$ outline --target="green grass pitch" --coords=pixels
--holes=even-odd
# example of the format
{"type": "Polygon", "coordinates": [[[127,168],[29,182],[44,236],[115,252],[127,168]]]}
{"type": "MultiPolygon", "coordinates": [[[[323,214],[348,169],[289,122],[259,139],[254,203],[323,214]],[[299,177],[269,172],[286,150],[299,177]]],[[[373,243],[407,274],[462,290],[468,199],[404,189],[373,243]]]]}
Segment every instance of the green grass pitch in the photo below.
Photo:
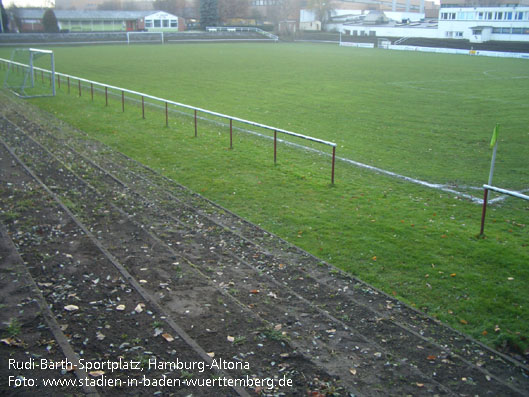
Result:
{"type": "MultiPolygon", "coordinates": [[[[485,239],[477,239],[481,207],[448,193],[416,185],[337,162],[336,186],[330,187],[330,159],[280,145],[277,164],[274,168],[271,142],[236,132],[234,151],[227,150],[227,128],[200,122],[198,140],[193,137],[192,119],[170,115],[170,128],[166,128],[163,113],[148,108],[145,121],[137,107],[128,107],[124,115],[117,99],[106,108],[101,93],[91,103],[89,94],[75,100],[75,90],[69,97],[63,86],[57,98],[32,101],[113,146],[290,241],[492,346],[508,345],[522,352],[529,346],[528,236],[529,204],[510,198],[490,208],[485,239]]],[[[118,86],[336,142],[337,155],[428,182],[454,186],[459,190],[481,197],[482,191],[472,189],[487,182],[491,152],[489,144],[494,124],[501,123],[497,167],[493,184],[512,189],[529,189],[529,62],[525,60],[344,48],[332,45],[294,44],[187,44],[165,45],[70,47],[54,48],[58,71],[118,86]]],[[[1,49],[0,56],[9,58],[9,50],[1,49]]]]}

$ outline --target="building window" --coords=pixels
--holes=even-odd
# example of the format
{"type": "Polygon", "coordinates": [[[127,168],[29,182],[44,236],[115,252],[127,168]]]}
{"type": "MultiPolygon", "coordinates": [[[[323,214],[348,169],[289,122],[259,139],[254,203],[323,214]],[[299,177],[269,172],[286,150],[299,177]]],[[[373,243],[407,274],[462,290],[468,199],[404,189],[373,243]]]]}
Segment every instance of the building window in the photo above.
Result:
{"type": "Polygon", "coordinates": [[[495,19],[498,20],[502,20],[503,18],[503,12],[496,12],[495,19]]]}
{"type": "Polygon", "coordinates": [[[153,20],[154,26],[156,28],[160,28],[161,26],[161,20],[155,19],[157,20],[153,20]]]}
{"type": "Polygon", "coordinates": [[[478,12],[478,20],[483,20],[484,18],[484,12],[478,12]]]}
{"type": "Polygon", "coordinates": [[[506,12],[505,15],[505,20],[512,20],[512,12],[506,12]]]}
{"type": "Polygon", "coordinates": [[[145,20],[145,27],[148,28],[152,28],[153,26],[153,21],[151,20],[145,20]]]}
{"type": "Polygon", "coordinates": [[[516,20],[523,20],[523,12],[516,12],[515,17],[516,20]]]}
{"type": "Polygon", "coordinates": [[[177,28],[178,26],[178,21],[176,20],[171,20],[170,23],[170,27],[173,28],[177,28]]]}
{"type": "Polygon", "coordinates": [[[163,20],[162,21],[162,26],[165,28],[169,27],[169,20],[165,20],[167,19],[163,20]]]}
{"type": "Polygon", "coordinates": [[[455,37],[463,37],[463,32],[455,32],[455,37]]]}
{"type": "Polygon", "coordinates": [[[522,28],[512,28],[512,34],[522,34],[522,28]]]}
{"type": "Polygon", "coordinates": [[[492,31],[492,33],[496,34],[500,34],[501,32],[501,28],[493,28],[492,31]]]}

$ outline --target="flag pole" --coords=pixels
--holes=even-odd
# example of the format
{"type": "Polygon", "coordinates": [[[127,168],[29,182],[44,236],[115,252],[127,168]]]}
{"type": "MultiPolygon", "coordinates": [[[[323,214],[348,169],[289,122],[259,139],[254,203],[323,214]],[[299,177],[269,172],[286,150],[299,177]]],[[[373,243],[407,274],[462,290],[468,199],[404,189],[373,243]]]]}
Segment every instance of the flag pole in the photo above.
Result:
{"type": "MultiPolygon", "coordinates": [[[[499,130],[499,124],[496,125],[494,129],[493,134],[490,145],[493,149],[493,152],[491,161],[491,165],[489,173],[488,184],[490,187],[492,184],[492,180],[493,176],[496,157],[498,143],[497,139],[499,130]]],[[[488,195],[488,189],[484,186],[484,193],[482,213],[480,233],[480,236],[483,236],[484,232],[485,220],[487,203],[488,195]]]]}

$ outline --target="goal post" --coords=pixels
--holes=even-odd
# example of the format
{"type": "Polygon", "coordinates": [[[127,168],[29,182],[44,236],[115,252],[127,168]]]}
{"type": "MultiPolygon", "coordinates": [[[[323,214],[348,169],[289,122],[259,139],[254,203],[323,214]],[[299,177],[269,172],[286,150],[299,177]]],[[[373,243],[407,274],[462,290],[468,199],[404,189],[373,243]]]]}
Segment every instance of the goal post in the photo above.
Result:
{"type": "Polygon", "coordinates": [[[164,32],[162,31],[157,32],[149,31],[142,32],[140,31],[128,31],[127,34],[127,44],[136,43],[157,43],[164,44],[164,32]]]}
{"type": "Polygon", "coordinates": [[[4,87],[9,89],[14,93],[23,98],[56,96],[55,77],[55,64],[53,51],[31,48],[18,48],[13,50],[4,81],[4,87]],[[36,78],[36,72],[40,71],[41,79],[36,78]],[[46,74],[46,81],[43,79],[46,74]]]}

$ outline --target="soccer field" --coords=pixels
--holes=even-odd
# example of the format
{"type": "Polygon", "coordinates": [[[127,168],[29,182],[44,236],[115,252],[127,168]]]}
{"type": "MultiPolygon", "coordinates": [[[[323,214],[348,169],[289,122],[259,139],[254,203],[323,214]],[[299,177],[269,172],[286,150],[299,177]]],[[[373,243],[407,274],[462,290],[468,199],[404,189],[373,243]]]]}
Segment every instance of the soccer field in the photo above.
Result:
{"type": "Polygon", "coordinates": [[[157,45],[54,48],[57,60],[57,71],[118,86],[336,142],[339,156],[432,183],[457,185],[460,191],[469,186],[478,187],[486,182],[490,160],[489,140],[496,122],[502,124],[495,181],[499,185],[513,189],[529,189],[529,151],[527,126],[529,122],[529,63],[525,60],[344,48],[332,45],[290,44],[202,44],[198,45],[157,45]]]}
{"type": "MultiPolygon", "coordinates": [[[[271,142],[237,131],[234,150],[227,150],[227,127],[199,121],[199,138],[193,138],[193,119],[170,114],[170,128],[166,128],[163,113],[149,108],[143,120],[140,107],[128,103],[123,114],[119,98],[112,98],[108,108],[100,91],[91,102],[89,89],[79,98],[74,87],[68,95],[64,83],[56,98],[34,99],[30,101],[113,147],[151,167],[314,254],[490,345],[527,350],[529,337],[528,242],[529,207],[525,201],[510,198],[490,208],[485,239],[477,239],[481,207],[459,197],[338,162],[336,186],[330,187],[330,159],[280,145],[278,163],[274,168],[271,142]]],[[[487,182],[491,153],[489,145],[494,125],[501,123],[495,185],[518,190],[529,189],[529,62],[525,60],[348,48],[317,44],[238,44],[202,44],[74,47],[54,47],[57,71],[191,105],[335,142],[338,156],[432,183],[454,185],[457,190],[481,196],[483,191],[476,188],[487,182]]],[[[0,49],[0,57],[9,58],[10,49],[0,49]]]]}

